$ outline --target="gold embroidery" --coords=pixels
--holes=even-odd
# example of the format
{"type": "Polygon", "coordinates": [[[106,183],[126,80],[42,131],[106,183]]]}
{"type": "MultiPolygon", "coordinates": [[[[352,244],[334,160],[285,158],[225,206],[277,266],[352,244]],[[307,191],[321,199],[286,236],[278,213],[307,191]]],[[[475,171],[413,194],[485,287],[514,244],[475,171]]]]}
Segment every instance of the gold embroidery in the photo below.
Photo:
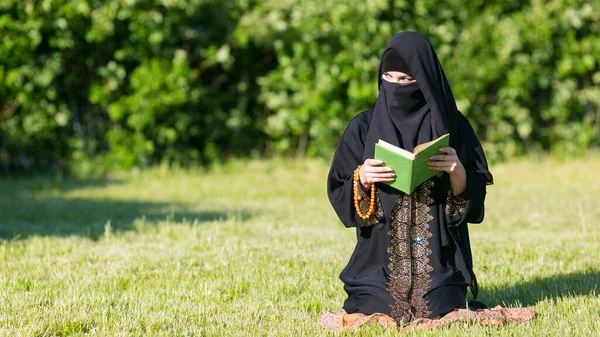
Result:
{"type": "MultiPolygon", "coordinates": [[[[379,222],[379,218],[383,217],[384,213],[378,191],[376,191],[376,198],[375,209],[371,217],[367,221],[367,226],[373,226],[379,222]]],[[[363,214],[366,214],[369,209],[370,203],[370,195],[367,195],[361,187],[357,188],[358,196],[360,197],[359,204],[360,209],[363,214]]]]}
{"type": "Polygon", "coordinates": [[[449,189],[448,193],[445,210],[446,214],[452,217],[457,216],[462,217],[465,211],[466,207],[466,203],[467,201],[465,197],[465,192],[455,197],[449,189]]]}
{"type": "Polygon", "coordinates": [[[392,211],[391,245],[388,250],[390,256],[389,265],[390,275],[388,285],[388,290],[395,301],[391,306],[391,315],[398,323],[411,321],[416,318],[420,318],[429,316],[428,304],[424,297],[429,287],[430,279],[429,274],[433,268],[429,265],[429,258],[431,251],[428,247],[428,241],[432,235],[429,229],[429,221],[434,218],[429,214],[429,206],[434,202],[430,195],[431,189],[434,185],[433,181],[429,180],[416,189],[412,195],[401,195],[392,211]]]}

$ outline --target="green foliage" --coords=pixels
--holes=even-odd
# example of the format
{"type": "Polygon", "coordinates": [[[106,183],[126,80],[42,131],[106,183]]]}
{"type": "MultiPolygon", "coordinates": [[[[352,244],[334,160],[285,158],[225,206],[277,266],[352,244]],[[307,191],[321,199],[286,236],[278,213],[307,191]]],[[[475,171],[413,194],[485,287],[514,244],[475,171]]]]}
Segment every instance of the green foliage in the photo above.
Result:
{"type": "MultiPolygon", "coordinates": [[[[7,169],[12,165],[24,163],[41,167],[56,166],[62,168],[72,163],[78,166],[94,166],[98,169],[121,167],[144,166],[160,162],[189,165],[206,160],[218,159],[221,151],[230,150],[230,155],[265,146],[263,141],[249,141],[261,138],[260,119],[254,120],[250,109],[253,105],[254,73],[265,65],[249,66],[251,59],[237,62],[246,66],[245,71],[229,72],[235,55],[227,43],[239,13],[231,1],[198,0],[94,1],[75,0],[37,1],[15,1],[2,1],[0,8],[0,90],[1,108],[0,161],[7,169]],[[245,135],[230,135],[242,129],[247,130],[245,135]]],[[[245,48],[250,56],[253,48],[245,48]]]]}
{"type": "Polygon", "coordinates": [[[557,150],[582,151],[597,143],[600,131],[600,65],[595,55],[600,55],[600,3],[584,1],[532,1],[526,4],[514,1],[472,2],[466,7],[463,1],[345,1],[291,1],[266,2],[241,18],[235,37],[242,41],[250,39],[272,47],[276,52],[279,67],[260,79],[262,102],[274,112],[268,119],[266,131],[283,151],[294,145],[313,153],[329,153],[341,130],[352,116],[371,107],[376,96],[376,76],[379,54],[393,33],[404,30],[416,30],[427,36],[435,47],[451,84],[460,109],[473,123],[491,157],[504,158],[532,150],[557,150]]]}
{"type": "Polygon", "coordinates": [[[211,162],[227,157],[284,154],[329,156],[350,117],[371,107],[376,97],[376,72],[380,52],[393,34],[403,30],[416,30],[427,36],[435,46],[451,84],[460,109],[469,117],[492,159],[502,159],[530,151],[581,152],[600,144],[600,51],[600,3],[580,0],[473,1],[467,6],[461,1],[401,0],[351,1],[147,0],[3,0],[0,5],[0,162],[7,171],[11,166],[104,169],[150,165],[162,162],[175,166],[211,162]]]}

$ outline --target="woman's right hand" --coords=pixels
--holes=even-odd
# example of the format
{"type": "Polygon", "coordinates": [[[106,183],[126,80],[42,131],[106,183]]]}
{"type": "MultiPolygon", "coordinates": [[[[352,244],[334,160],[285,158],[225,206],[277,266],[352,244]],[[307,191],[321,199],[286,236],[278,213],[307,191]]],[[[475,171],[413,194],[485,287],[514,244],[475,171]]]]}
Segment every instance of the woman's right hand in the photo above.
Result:
{"type": "Polygon", "coordinates": [[[366,191],[372,183],[379,182],[389,182],[395,180],[395,174],[391,168],[382,165],[384,161],[372,159],[366,159],[364,163],[361,167],[359,172],[360,176],[360,181],[362,186],[366,191]]]}

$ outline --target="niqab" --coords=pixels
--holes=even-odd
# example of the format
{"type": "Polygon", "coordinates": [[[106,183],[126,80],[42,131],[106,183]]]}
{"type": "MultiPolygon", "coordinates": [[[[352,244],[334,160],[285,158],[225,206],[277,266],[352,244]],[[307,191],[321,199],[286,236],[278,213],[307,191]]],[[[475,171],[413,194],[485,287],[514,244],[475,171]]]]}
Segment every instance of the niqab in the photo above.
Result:
{"type": "MultiPolygon", "coordinates": [[[[416,145],[432,140],[446,133],[450,133],[450,146],[454,148],[460,156],[471,155],[469,149],[477,147],[478,143],[459,141],[458,119],[461,115],[457,108],[452,92],[434,49],[426,38],[416,32],[402,32],[393,37],[382,53],[378,74],[379,94],[373,110],[373,115],[367,135],[362,159],[374,158],[374,146],[380,139],[411,152],[416,145]],[[383,72],[392,70],[401,71],[413,77],[417,81],[408,85],[403,85],[382,80],[383,72]]],[[[401,192],[392,188],[385,184],[378,184],[385,216],[389,216],[396,201],[401,192]]],[[[486,175],[487,182],[491,184],[492,180],[482,150],[476,161],[479,170],[486,175]]],[[[450,185],[446,176],[445,184],[450,185]]]]}

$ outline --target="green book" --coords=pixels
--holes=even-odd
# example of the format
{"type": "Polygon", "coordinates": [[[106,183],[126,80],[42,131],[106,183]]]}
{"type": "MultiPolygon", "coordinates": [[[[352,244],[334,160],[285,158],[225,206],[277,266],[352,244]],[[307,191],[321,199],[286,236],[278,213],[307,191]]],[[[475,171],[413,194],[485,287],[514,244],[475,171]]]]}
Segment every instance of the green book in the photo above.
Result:
{"type": "Polygon", "coordinates": [[[438,173],[440,171],[429,170],[427,165],[430,156],[440,154],[445,154],[438,150],[449,145],[449,134],[445,134],[434,140],[416,146],[413,153],[386,142],[380,139],[375,147],[374,159],[383,161],[385,166],[389,167],[395,172],[396,176],[394,181],[385,183],[407,194],[411,194],[415,188],[438,173]]]}

